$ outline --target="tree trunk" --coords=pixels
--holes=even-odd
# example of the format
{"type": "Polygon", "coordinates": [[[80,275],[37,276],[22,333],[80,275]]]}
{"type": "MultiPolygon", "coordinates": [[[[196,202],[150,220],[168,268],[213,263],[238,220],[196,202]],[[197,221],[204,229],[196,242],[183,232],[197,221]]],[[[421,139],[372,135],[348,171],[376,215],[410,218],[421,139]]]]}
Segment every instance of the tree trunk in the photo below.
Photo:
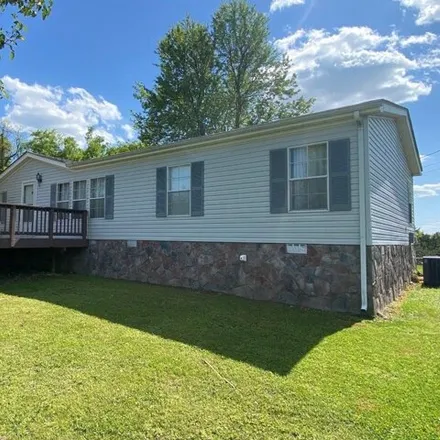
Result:
{"type": "Polygon", "coordinates": [[[237,98],[236,103],[235,113],[235,117],[234,128],[236,129],[240,128],[241,124],[241,120],[242,106],[239,98],[237,98]]]}
{"type": "Polygon", "coordinates": [[[204,123],[203,122],[199,122],[198,126],[199,124],[198,131],[200,136],[205,136],[206,134],[206,128],[204,123]]]}

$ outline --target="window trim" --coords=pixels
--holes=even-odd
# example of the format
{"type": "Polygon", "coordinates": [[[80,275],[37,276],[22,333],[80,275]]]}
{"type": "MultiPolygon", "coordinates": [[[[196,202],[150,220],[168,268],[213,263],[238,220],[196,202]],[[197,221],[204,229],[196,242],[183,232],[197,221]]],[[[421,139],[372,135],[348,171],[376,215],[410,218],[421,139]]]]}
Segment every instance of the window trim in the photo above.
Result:
{"type": "Polygon", "coordinates": [[[186,163],[182,164],[170,166],[167,166],[166,187],[166,216],[174,218],[184,218],[191,217],[191,194],[192,186],[191,182],[192,174],[191,163],[186,163]],[[189,167],[189,173],[190,187],[188,191],[189,195],[189,209],[188,214],[169,214],[169,198],[168,194],[171,192],[185,192],[183,191],[173,191],[169,189],[169,183],[170,169],[175,168],[180,168],[183,167],[189,167]]]}
{"type": "Polygon", "coordinates": [[[56,208],[61,209],[70,209],[71,205],[71,189],[72,191],[71,182],[69,181],[67,182],[61,182],[57,183],[56,192],[56,208]],[[60,200],[58,199],[59,195],[59,186],[61,185],[65,185],[67,184],[68,186],[68,199],[66,200],[60,200]],[[58,205],[58,203],[67,203],[69,207],[65,208],[60,208],[58,205]]]}
{"type": "MultiPolygon", "coordinates": [[[[93,220],[100,220],[105,219],[105,210],[106,190],[106,177],[104,176],[99,177],[90,178],[89,180],[88,205],[88,208],[89,218],[93,220]],[[92,191],[91,190],[91,184],[93,180],[98,180],[103,178],[104,182],[104,195],[103,197],[93,198],[91,196],[92,191]],[[101,199],[105,200],[104,201],[104,213],[102,217],[91,217],[91,201],[94,200],[99,200],[101,199]]],[[[86,192],[87,194],[87,190],[86,188],[86,192]]],[[[87,203],[86,201],[86,205],[87,207],[87,203]]]]}
{"type": "Polygon", "coordinates": [[[330,184],[329,151],[329,141],[328,140],[324,141],[318,141],[300,145],[288,147],[287,162],[287,170],[288,192],[288,213],[301,213],[326,212],[330,212],[330,184]],[[301,148],[307,148],[314,145],[318,145],[321,144],[326,144],[327,166],[327,172],[325,176],[318,176],[299,178],[291,178],[290,155],[290,151],[294,149],[301,148]],[[327,178],[327,208],[317,209],[313,209],[291,210],[291,187],[290,182],[294,181],[316,179],[321,178],[327,178]]]}
{"type": "Polygon", "coordinates": [[[89,187],[88,183],[88,179],[83,179],[79,180],[76,180],[71,182],[72,184],[72,203],[71,205],[73,210],[74,208],[74,202],[83,201],[85,201],[85,210],[87,210],[88,198],[88,187],[89,187]],[[86,187],[85,188],[85,198],[83,199],[75,199],[74,196],[75,194],[74,189],[75,183],[79,183],[77,182],[85,182],[86,187]]]}

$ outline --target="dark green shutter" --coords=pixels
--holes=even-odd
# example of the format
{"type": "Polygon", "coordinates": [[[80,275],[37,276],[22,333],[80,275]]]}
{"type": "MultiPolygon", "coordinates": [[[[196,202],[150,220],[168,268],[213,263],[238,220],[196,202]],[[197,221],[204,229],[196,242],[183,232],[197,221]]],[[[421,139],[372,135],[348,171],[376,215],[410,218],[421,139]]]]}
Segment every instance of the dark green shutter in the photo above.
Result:
{"type": "Polygon", "coordinates": [[[58,184],[51,184],[50,189],[50,206],[52,207],[56,207],[57,186],[57,185],[58,184]]]}
{"type": "Polygon", "coordinates": [[[329,177],[330,199],[330,211],[351,211],[351,187],[350,164],[350,139],[343,139],[329,142],[329,177]]]}
{"type": "Polygon", "coordinates": [[[110,175],[105,177],[105,219],[113,219],[114,217],[114,188],[115,182],[114,175],[110,175]]]}
{"type": "MultiPolygon", "coordinates": [[[[0,207],[0,223],[6,223],[7,212],[7,208],[4,208],[0,207]]],[[[6,191],[1,193],[1,200],[0,198],[1,203],[7,203],[7,193],[6,191]]]]}
{"type": "Polygon", "coordinates": [[[191,164],[191,216],[204,216],[204,162],[203,161],[199,162],[195,162],[191,164]]]}
{"type": "Polygon", "coordinates": [[[279,149],[270,151],[270,210],[271,214],[288,213],[288,185],[288,177],[287,172],[288,168],[287,159],[287,149],[279,149]]]}
{"type": "Polygon", "coordinates": [[[156,217],[167,217],[167,167],[156,168],[156,217]]]}

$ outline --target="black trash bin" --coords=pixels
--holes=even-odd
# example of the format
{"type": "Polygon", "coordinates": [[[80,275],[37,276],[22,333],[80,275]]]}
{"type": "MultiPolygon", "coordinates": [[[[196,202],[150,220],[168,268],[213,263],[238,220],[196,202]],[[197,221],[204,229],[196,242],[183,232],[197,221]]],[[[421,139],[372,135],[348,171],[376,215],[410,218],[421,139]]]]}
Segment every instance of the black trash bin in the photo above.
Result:
{"type": "Polygon", "coordinates": [[[440,256],[427,256],[423,258],[423,268],[424,286],[429,287],[440,287],[440,256]]]}

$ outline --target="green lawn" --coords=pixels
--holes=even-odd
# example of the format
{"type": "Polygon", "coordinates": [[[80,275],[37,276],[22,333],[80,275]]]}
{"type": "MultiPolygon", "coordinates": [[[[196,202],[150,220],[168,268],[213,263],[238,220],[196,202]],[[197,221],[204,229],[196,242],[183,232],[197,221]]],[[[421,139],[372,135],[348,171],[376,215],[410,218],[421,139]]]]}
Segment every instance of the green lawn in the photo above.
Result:
{"type": "Polygon", "coordinates": [[[180,289],[155,287],[134,283],[73,276],[49,276],[6,282],[0,288],[0,438],[46,440],[107,439],[112,440],[231,439],[344,439],[440,439],[440,291],[419,288],[409,293],[397,307],[391,319],[369,321],[347,316],[250,301],[230,296],[195,293],[180,289]]]}

